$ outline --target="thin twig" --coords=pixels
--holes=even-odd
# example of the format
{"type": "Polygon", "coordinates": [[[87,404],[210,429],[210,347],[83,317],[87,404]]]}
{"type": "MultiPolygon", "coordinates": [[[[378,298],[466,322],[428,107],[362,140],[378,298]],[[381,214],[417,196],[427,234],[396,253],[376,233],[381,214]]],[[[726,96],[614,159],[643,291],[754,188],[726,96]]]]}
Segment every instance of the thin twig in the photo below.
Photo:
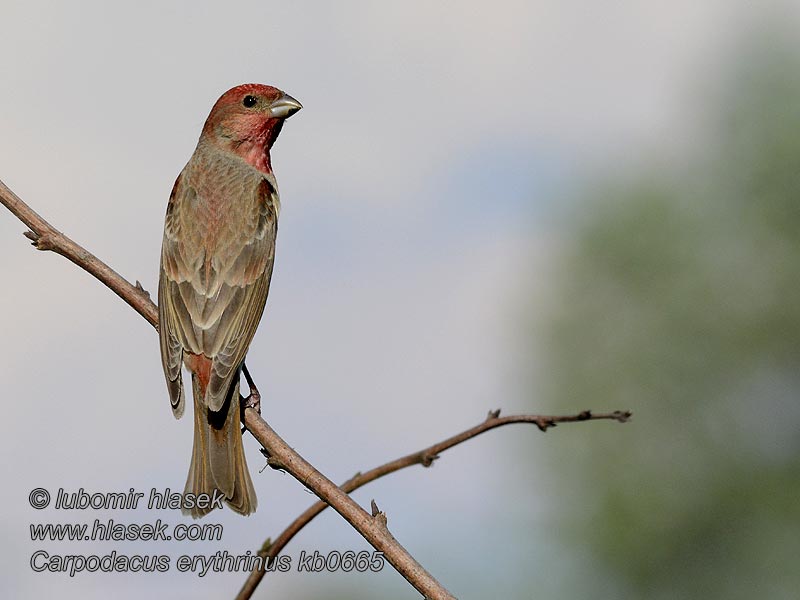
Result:
{"type": "MultiPolygon", "coordinates": [[[[416,465],[430,467],[442,452],[490,430],[506,425],[518,423],[534,424],[543,432],[559,423],[574,422],[593,420],[612,420],[623,423],[630,419],[632,413],[625,411],[595,414],[590,411],[584,411],[574,415],[556,416],[530,415],[529,414],[500,417],[500,410],[490,412],[484,421],[471,428],[426,448],[386,463],[363,473],[358,473],[341,485],[340,489],[348,494],[377,479],[402,469],[416,465]]],[[[237,595],[235,600],[248,600],[267,572],[268,567],[277,557],[290,540],[328,506],[325,502],[320,501],[315,503],[300,515],[282,532],[274,540],[268,539],[257,554],[264,559],[261,567],[253,570],[237,595]]]]}
{"type": "MultiPolygon", "coordinates": [[[[436,600],[454,598],[436,579],[425,570],[391,534],[385,524],[385,518],[372,517],[346,494],[299,455],[250,407],[244,411],[244,420],[247,427],[271,457],[280,462],[283,468],[337,511],[377,550],[383,553],[386,560],[424,596],[436,600]]],[[[34,211],[0,180],[0,202],[31,229],[26,235],[38,250],[50,250],[62,255],[94,276],[117,294],[157,329],[158,325],[158,310],[142,287],[131,284],[100,260],[57,230],[34,211]]]]}

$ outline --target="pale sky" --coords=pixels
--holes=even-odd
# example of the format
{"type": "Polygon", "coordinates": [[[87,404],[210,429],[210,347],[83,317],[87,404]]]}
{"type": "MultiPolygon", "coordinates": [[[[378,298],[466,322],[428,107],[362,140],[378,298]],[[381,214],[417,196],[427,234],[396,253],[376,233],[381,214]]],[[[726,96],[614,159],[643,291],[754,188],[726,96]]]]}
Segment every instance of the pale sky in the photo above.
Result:
{"type": "MultiPolygon", "coordinates": [[[[306,107],[286,124],[272,155],[283,202],[275,271],[266,313],[247,360],[264,395],[263,414],[290,444],[335,481],[468,428],[498,406],[508,413],[536,410],[523,388],[519,317],[546,297],[549,260],[559,241],[550,219],[569,187],[587,174],[607,168],[633,169],[644,152],[677,161],[696,139],[697,98],[708,90],[741,34],[774,17],[798,23],[798,3],[589,1],[334,2],[142,3],[2,1],[0,49],[0,178],[57,227],[155,295],[164,208],[174,179],[190,155],[215,98],[233,85],[251,81],[275,85],[299,99],[306,107]]],[[[258,513],[246,519],[224,510],[205,519],[225,526],[223,543],[32,543],[28,524],[84,522],[113,518],[120,522],[181,521],[176,513],[34,511],[27,503],[31,488],[104,491],[184,487],[191,449],[191,420],[171,418],[155,332],[112,293],[60,257],[31,250],[17,220],[0,210],[0,246],[4,291],[0,296],[0,382],[8,426],[0,442],[6,491],[0,506],[0,577],[8,598],[232,598],[246,574],[78,574],[33,573],[27,561],[41,547],[54,554],[147,554],[245,553],[280,531],[315,499],[289,476],[266,470],[252,439],[245,445],[259,500],[258,513]]],[[[375,497],[396,537],[459,598],[514,597],[517,587],[546,576],[555,558],[544,545],[534,556],[519,555],[546,527],[535,459],[542,440],[532,429],[510,429],[489,434],[445,454],[432,470],[412,469],[371,485],[354,495],[365,506],[375,497]]],[[[260,597],[325,598],[330,590],[375,590],[380,597],[414,598],[413,590],[388,567],[380,575],[269,575],[260,597]]],[[[296,559],[302,550],[366,550],[367,544],[332,511],[304,530],[285,551],[296,559]]],[[[543,585],[544,598],[557,587],[557,580],[543,585]]]]}

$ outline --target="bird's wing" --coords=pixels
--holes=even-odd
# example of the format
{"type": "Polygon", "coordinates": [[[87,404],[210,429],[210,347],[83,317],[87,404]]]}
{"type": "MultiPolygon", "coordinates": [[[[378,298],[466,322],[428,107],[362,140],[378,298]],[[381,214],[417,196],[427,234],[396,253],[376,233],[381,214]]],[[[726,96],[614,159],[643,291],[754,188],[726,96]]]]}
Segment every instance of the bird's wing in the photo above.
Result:
{"type": "MultiPolygon", "coordinates": [[[[177,223],[174,217],[174,210],[176,203],[176,195],[186,193],[182,184],[183,174],[181,173],[176,180],[171,193],[167,209],[159,279],[158,298],[159,320],[159,334],[162,364],[166,379],[173,413],[176,418],[180,418],[184,411],[185,403],[181,369],[184,348],[179,335],[179,321],[172,291],[173,282],[164,267],[165,258],[174,264],[176,255],[178,232],[177,223]]],[[[169,272],[173,273],[177,270],[170,264],[169,272]]]]}
{"type": "Polygon", "coordinates": [[[224,186],[226,194],[236,194],[212,236],[202,227],[203,216],[188,210],[177,210],[179,203],[197,203],[197,191],[179,178],[168,207],[162,251],[162,263],[159,300],[165,323],[162,338],[162,358],[169,385],[172,377],[180,378],[180,351],[204,355],[213,360],[206,384],[205,403],[213,411],[219,411],[223,405],[232,380],[236,375],[254,335],[266,302],[273,265],[277,224],[278,192],[272,175],[260,174],[258,178],[224,186]]]}

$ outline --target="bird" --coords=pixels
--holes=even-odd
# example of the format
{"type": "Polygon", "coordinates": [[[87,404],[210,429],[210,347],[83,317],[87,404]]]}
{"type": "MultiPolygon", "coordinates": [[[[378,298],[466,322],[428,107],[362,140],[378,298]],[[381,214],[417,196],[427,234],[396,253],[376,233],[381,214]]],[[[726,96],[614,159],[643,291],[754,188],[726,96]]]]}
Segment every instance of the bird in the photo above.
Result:
{"type": "MultiPolygon", "coordinates": [[[[182,417],[185,407],[182,365],[190,372],[194,409],[194,441],[184,497],[219,496],[233,510],[246,516],[256,510],[257,499],[245,459],[241,430],[239,379],[244,360],[264,310],[273,270],[280,199],[269,153],[287,119],[302,108],[299,101],[275,87],[259,84],[243,84],[226,91],[212,107],[192,156],[175,181],[167,205],[161,254],[158,292],[160,352],[172,410],[176,419],[182,417]]],[[[206,515],[216,504],[185,500],[182,511],[196,518],[206,515]]]]}

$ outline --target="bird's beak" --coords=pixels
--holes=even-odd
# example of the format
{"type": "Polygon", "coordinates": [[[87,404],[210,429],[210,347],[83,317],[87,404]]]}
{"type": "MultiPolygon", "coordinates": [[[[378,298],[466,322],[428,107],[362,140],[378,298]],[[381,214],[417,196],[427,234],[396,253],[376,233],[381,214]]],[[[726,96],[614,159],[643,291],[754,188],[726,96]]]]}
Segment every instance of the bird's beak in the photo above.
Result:
{"type": "Polygon", "coordinates": [[[289,95],[284,93],[283,95],[271,103],[269,107],[269,112],[271,117],[284,119],[289,117],[299,111],[302,107],[301,103],[289,95]]]}

